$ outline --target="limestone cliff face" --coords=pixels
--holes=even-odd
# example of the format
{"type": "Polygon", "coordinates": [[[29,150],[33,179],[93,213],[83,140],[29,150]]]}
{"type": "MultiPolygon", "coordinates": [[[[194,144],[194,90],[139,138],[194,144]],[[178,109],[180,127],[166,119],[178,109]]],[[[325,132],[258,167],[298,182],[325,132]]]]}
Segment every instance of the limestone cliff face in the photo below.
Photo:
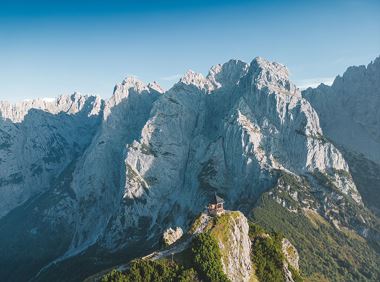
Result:
{"type": "MultiPolygon", "coordinates": [[[[221,259],[224,272],[230,280],[234,282],[253,281],[259,281],[255,271],[255,266],[253,262],[254,251],[252,249],[252,241],[255,238],[250,238],[249,233],[249,226],[247,218],[240,211],[227,211],[223,214],[215,218],[209,217],[203,214],[197,219],[195,226],[201,226],[203,222],[207,222],[202,232],[209,232],[211,236],[215,238],[219,246],[221,254],[221,259]]],[[[294,282],[293,271],[299,273],[299,262],[300,258],[297,250],[287,238],[283,238],[281,242],[281,251],[284,258],[281,270],[286,281],[290,282],[294,282]]],[[[259,235],[264,238],[271,238],[269,234],[264,233],[259,235]]]]}
{"type": "Polygon", "coordinates": [[[170,226],[185,226],[190,218],[201,210],[207,202],[209,194],[216,190],[227,198],[227,205],[234,206],[241,204],[241,199],[255,199],[264,191],[274,185],[277,179],[276,171],[284,171],[313,178],[319,173],[327,176],[339,191],[361,204],[361,198],[350,175],[346,161],[336,147],[323,137],[323,133],[319,125],[318,115],[293,84],[289,81],[287,69],[282,65],[257,58],[250,65],[235,60],[213,67],[207,77],[190,71],[174,86],[155,101],[138,138],[130,142],[125,148],[123,165],[118,186],[122,195],[122,202],[114,216],[109,217],[109,226],[104,237],[107,247],[116,247],[115,242],[119,241],[132,231],[144,227],[151,231],[146,233],[154,236],[170,226]]]}
{"type": "Polygon", "coordinates": [[[223,270],[227,276],[232,281],[250,281],[254,272],[251,259],[251,241],[248,234],[249,230],[248,222],[245,216],[240,212],[234,211],[232,212],[227,212],[218,218],[215,225],[211,230],[211,235],[217,239],[222,256],[222,260],[223,270]]]}
{"type": "MultiPolygon", "coordinates": [[[[93,140],[79,161],[73,174],[73,179],[71,186],[75,193],[78,200],[78,208],[76,212],[76,233],[68,253],[75,253],[93,244],[105,234],[105,230],[110,220],[120,215],[117,220],[113,222],[112,229],[116,229],[117,236],[132,237],[131,231],[126,233],[122,228],[134,226],[139,222],[139,218],[132,216],[132,213],[121,211],[124,207],[128,207],[129,203],[122,201],[122,189],[127,181],[132,181],[132,173],[124,162],[125,155],[133,147],[134,141],[141,135],[141,131],[148,119],[153,104],[161,94],[155,85],[146,85],[137,79],[132,77],[125,79],[121,84],[116,85],[113,96],[105,103],[103,120],[93,140]],[[123,219],[123,224],[119,221],[123,219]]],[[[120,242],[116,243],[113,238],[105,238],[106,241],[113,240],[108,244],[109,248],[120,247],[120,242]]]]}

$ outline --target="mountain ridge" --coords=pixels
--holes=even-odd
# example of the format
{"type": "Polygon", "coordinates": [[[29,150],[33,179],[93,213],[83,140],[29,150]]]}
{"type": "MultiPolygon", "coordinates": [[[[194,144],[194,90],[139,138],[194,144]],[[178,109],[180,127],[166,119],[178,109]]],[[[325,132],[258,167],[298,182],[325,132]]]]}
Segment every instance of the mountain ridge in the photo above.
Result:
{"type": "MultiPolygon", "coordinates": [[[[275,186],[283,173],[293,175],[306,183],[303,187],[310,203],[302,205],[315,211],[339,229],[347,228],[365,237],[374,238],[379,234],[373,217],[366,209],[344,154],[340,150],[340,145],[326,137],[324,125],[313,105],[289,79],[289,73],[285,66],[257,57],[249,65],[236,59],[212,67],[207,77],[190,71],[165,93],[156,83],[146,85],[134,77],[128,77],[120,84],[116,85],[112,97],[106,101],[96,97],[75,95],[63,97],[55,102],[40,101],[21,104],[20,114],[7,104],[2,103],[5,110],[0,108],[0,139],[5,146],[0,146],[0,164],[2,168],[0,178],[1,197],[12,204],[0,208],[0,225],[7,226],[12,217],[28,214],[23,221],[32,216],[33,221],[14,231],[14,238],[9,238],[8,231],[0,234],[5,247],[11,240],[22,237],[25,242],[44,244],[46,233],[39,235],[40,230],[53,230],[58,224],[65,230],[63,235],[68,238],[59,253],[39,253],[35,256],[44,256],[44,262],[22,276],[55,262],[77,257],[95,248],[107,253],[127,251],[139,242],[147,242],[139,247],[141,252],[153,247],[164,230],[171,226],[188,227],[194,216],[202,210],[210,195],[217,192],[225,198],[227,207],[239,209],[248,214],[262,194],[275,186]],[[30,178],[15,181],[15,173],[29,171],[33,174],[33,164],[40,165],[39,173],[30,178]],[[32,139],[25,133],[43,132],[47,139],[32,139]],[[21,158],[32,160],[16,170],[9,165],[22,163],[21,158]],[[26,145],[23,140],[30,142],[30,151],[16,149],[26,145]],[[19,190],[19,194],[3,193],[7,189],[19,190]],[[44,131],[37,131],[45,127],[46,120],[53,124],[44,131]],[[34,112],[47,118],[31,119],[34,112]],[[30,105],[37,105],[39,109],[26,111],[30,105]],[[42,144],[41,152],[35,149],[34,144],[42,144]],[[49,160],[44,154],[56,156],[49,160]],[[51,146],[52,141],[60,145],[51,146]],[[31,151],[36,158],[30,158],[31,151]]],[[[51,237],[52,242],[59,241],[59,235],[51,237]]],[[[13,254],[10,249],[4,259],[13,254]]],[[[289,208],[285,202],[284,210],[289,208]]]]}

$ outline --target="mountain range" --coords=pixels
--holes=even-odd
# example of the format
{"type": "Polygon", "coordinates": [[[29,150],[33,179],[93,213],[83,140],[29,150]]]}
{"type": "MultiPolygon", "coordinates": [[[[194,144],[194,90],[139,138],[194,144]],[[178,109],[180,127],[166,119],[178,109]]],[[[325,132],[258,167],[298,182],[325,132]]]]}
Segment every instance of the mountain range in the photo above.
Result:
{"type": "Polygon", "coordinates": [[[351,67],[330,86],[322,85],[302,91],[290,81],[287,67],[258,57],[249,64],[235,59],[213,66],[206,76],[189,70],[171,89],[165,91],[156,83],[145,84],[132,76],[115,86],[113,96],[108,100],[76,93],[53,100],[38,99],[14,104],[0,101],[0,275],[7,281],[60,281],[78,281],[100,270],[145,254],[157,248],[162,233],[171,226],[187,230],[215,192],[224,197],[226,208],[241,211],[254,222],[263,225],[266,229],[284,233],[300,252],[300,272],[311,280],[354,281],[375,281],[380,278],[380,177],[380,57],[367,66],[351,67]]]}

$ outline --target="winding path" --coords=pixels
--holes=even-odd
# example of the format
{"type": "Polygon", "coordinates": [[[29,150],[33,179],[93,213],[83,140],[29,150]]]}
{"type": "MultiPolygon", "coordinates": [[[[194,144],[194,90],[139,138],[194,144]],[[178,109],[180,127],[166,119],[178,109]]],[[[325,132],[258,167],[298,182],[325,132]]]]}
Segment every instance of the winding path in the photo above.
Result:
{"type": "MultiPolygon", "coordinates": [[[[200,224],[192,234],[184,240],[180,240],[163,250],[154,252],[141,258],[144,260],[156,260],[170,256],[181,252],[188,248],[193,238],[197,235],[203,232],[212,218],[205,213],[200,214],[200,224]]],[[[103,275],[109,272],[110,270],[115,269],[124,272],[130,268],[130,263],[128,263],[119,265],[103,271],[91,276],[84,280],[85,282],[96,281],[100,281],[103,275]]]]}

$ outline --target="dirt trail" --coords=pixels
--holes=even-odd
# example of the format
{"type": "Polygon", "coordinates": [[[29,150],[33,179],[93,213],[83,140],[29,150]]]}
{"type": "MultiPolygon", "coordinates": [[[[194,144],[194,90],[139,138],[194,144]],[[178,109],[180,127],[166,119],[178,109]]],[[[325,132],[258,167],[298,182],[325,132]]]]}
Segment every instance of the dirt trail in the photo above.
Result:
{"type": "MultiPolygon", "coordinates": [[[[183,240],[180,240],[167,248],[163,250],[154,252],[141,258],[147,260],[157,260],[166,257],[170,257],[170,256],[181,252],[185,250],[190,244],[193,238],[197,235],[203,232],[212,218],[205,213],[202,213],[200,217],[200,221],[199,225],[191,235],[187,238],[183,240]]],[[[91,276],[84,280],[85,282],[100,281],[101,277],[112,269],[116,269],[122,272],[127,271],[130,267],[130,263],[125,263],[127,264],[122,264],[111,268],[91,276]]]]}

